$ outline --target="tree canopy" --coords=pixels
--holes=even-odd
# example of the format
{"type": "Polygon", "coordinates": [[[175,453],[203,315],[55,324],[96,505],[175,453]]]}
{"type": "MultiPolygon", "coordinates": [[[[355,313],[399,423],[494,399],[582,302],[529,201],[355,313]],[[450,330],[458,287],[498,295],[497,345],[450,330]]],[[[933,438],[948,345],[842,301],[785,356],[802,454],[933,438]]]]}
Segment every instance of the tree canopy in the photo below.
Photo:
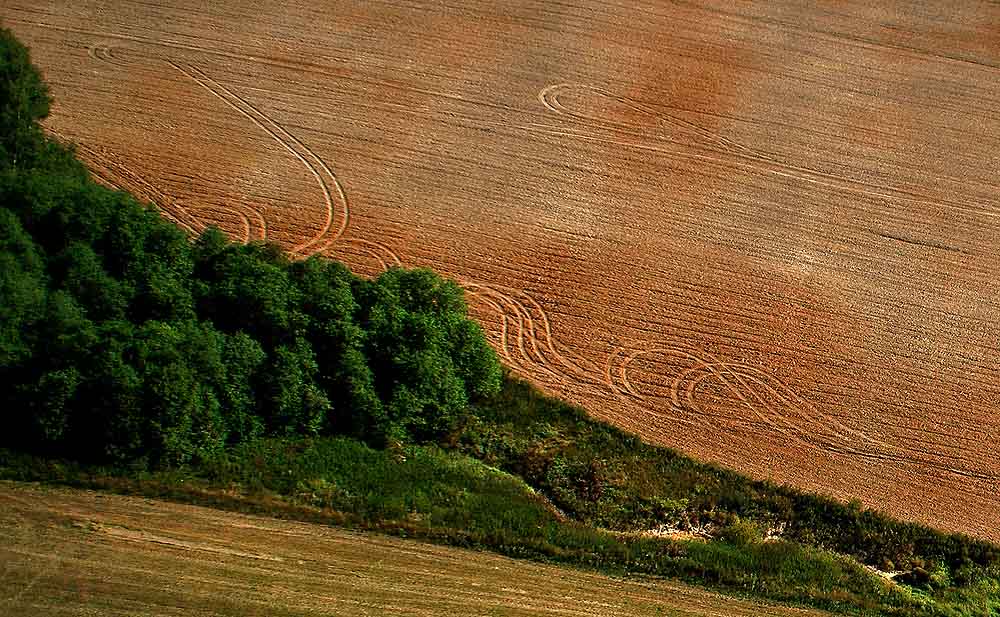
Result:
{"type": "Polygon", "coordinates": [[[501,366],[477,325],[469,320],[461,288],[428,270],[391,269],[374,280],[360,279],[338,262],[316,258],[292,262],[277,245],[232,243],[216,228],[193,240],[131,195],[96,184],[69,148],[46,136],[38,122],[48,114],[50,95],[27,50],[7,30],[0,30],[0,379],[7,386],[0,395],[8,427],[0,438],[6,445],[89,460],[176,465],[212,454],[227,445],[267,435],[347,434],[372,442],[434,439],[450,429],[473,400],[499,391],[501,366]]]}

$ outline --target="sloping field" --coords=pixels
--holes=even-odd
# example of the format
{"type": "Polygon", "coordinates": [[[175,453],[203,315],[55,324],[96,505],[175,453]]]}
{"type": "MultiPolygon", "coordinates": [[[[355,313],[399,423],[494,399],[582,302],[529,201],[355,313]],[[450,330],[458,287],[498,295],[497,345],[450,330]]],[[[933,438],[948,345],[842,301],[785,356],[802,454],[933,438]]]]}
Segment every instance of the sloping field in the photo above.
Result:
{"type": "Polygon", "coordinates": [[[732,599],[691,587],[659,581],[626,581],[590,573],[534,564],[485,554],[299,523],[227,513],[209,509],[89,492],[41,488],[4,482],[0,486],[0,612],[11,617],[23,615],[344,615],[539,616],[544,615],[615,616],[669,615],[698,617],[756,615],[805,616],[823,613],[732,599]]]}
{"type": "Polygon", "coordinates": [[[48,127],[80,145],[80,154],[101,178],[154,201],[172,220],[193,231],[215,223],[241,239],[270,239],[299,255],[330,254],[369,275],[388,265],[430,266],[463,282],[475,312],[509,365],[545,388],[642,437],[752,474],[862,502],[903,517],[1000,541],[1000,383],[998,294],[1000,218],[1000,5],[983,3],[869,2],[741,4],[652,0],[601,2],[434,0],[310,2],[71,2],[6,0],[2,18],[32,49],[58,100],[48,127]]]}

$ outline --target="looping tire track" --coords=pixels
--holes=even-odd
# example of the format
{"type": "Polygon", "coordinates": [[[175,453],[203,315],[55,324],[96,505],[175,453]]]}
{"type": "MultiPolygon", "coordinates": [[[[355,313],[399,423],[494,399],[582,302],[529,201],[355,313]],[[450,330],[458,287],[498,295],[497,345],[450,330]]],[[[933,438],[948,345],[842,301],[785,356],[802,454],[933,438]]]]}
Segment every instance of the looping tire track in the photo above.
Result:
{"type": "Polygon", "coordinates": [[[350,238],[343,243],[356,246],[363,252],[371,256],[379,263],[383,270],[387,270],[393,267],[403,267],[403,262],[399,255],[386,245],[379,242],[357,238],[350,238]]]}
{"type": "Polygon", "coordinates": [[[267,231],[266,221],[260,211],[250,206],[238,208],[223,204],[204,205],[172,199],[125,165],[91,147],[81,144],[76,144],[80,158],[91,168],[99,180],[115,189],[127,191],[139,198],[153,204],[168,218],[190,235],[196,235],[207,227],[206,223],[193,213],[204,212],[210,215],[202,218],[221,219],[220,214],[236,217],[242,224],[243,230],[240,239],[244,243],[256,239],[266,239],[267,231]],[[255,220],[251,222],[251,214],[255,220]]]}
{"type": "MultiPolygon", "coordinates": [[[[161,56],[155,56],[251,121],[303,164],[316,181],[323,195],[325,214],[323,229],[315,236],[291,248],[290,252],[293,256],[304,257],[314,254],[329,254],[334,244],[344,236],[350,221],[350,209],[347,194],[340,181],[326,162],[282,125],[259,108],[214,79],[197,66],[161,56]],[[339,211],[339,223],[334,226],[339,211]]],[[[258,209],[248,206],[238,210],[216,204],[215,210],[228,210],[241,221],[243,226],[242,241],[267,240],[268,226],[266,219],[258,209]]],[[[376,260],[383,270],[404,264],[401,257],[384,243],[358,238],[352,238],[343,241],[376,260]]],[[[118,66],[129,64],[116,57],[113,44],[98,42],[87,47],[88,55],[96,60],[118,66]]],[[[167,201],[166,197],[157,191],[159,199],[153,200],[159,203],[167,201]]],[[[181,223],[168,212],[175,222],[181,223]]],[[[192,46],[191,51],[199,50],[192,46]]]]}
{"type": "MultiPolygon", "coordinates": [[[[259,108],[217,81],[196,65],[181,62],[159,54],[153,54],[149,57],[166,63],[255,124],[281,146],[299,160],[316,181],[324,198],[325,218],[322,230],[311,238],[291,248],[289,252],[294,256],[303,258],[315,254],[331,255],[333,245],[345,235],[350,221],[350,207],[346,192],[338,178],[324,160],[283,126],[259,108]],[[340,221],[334,227],[339,214],[340,221]]],[[[250,206],[243,206],[239,209],[217,204],[212,208],[190,205],[195,209],[203,209],[210,212],[225,211],[239,219],[243,227],[242,242],[268,239],[268,223],[261,211],[250,206]]],[[[401,256],[383,243],[359,238],[351,238],[343,241],[375,260],[383,270],[403,264],[401,256]]],[[[162,206],[172,202],[164,194],[133,174],[146,190],[134,189],[137,193],[160,205],[170,219],[192,233],[205,227],[203,223],[194,219],[186,223],[167,207],[162,206]]],[[[92,59],[119,67],[129,64],[116,56],[114,44],[101,41],[87,46],[87,53],[92,59]]],[[[210,49],[185,45],[185,50],[212,53],[210,49]]],[[[135,38],[138,41],[170,48],[174,46],[135,38]]],[[[117,187],[119,183],[104,179],[117,187]]],[[[130,183],[128,188],[134,188],[135,183],[130,183]]]]}
{"type": "MultiPolygon", "coordinates": [[[[239,233],[234,233],[237,241],[244,244],[250,241],[251,227],[251,223],[249,217],[243,212],[230,207],[218,205],[199,205],[195,208],[200,212],[202,218],[213,224],[228,222],[227,219],[235,218],[242,225],[242,231],[239,233]]],[[[224,227],[230,228],[229,224],[224,227]]]]}
{"type": "Polygon", "coordinates": [[[548,86],[539,92],[538,99],[544,107],[556,114],[570,117],[585,124],[595,123],[600,126],[633,134],[629,125],[582,113],[564,106],[559,99],[560,92],[568,90],[582,90],[591,92],[648,116],[659,122],[663,122],[688,131],[692,131],[704,139],[726,150],[743,152],[752,157],[774,160],[764,154],[702,127],[697,124],[672,115],[657,111],[642,103],[630,98],[616,95],[609,91],[595,86],[585,84],[557,83],[548,86]]]}
{"type": "MultiPolygon", "coordinates": [[[[242,231],[239,235],[238,240],[243,243],[248,243],[252,241],[266,241],[268,231],[266,219],[261,212],[255,207],[243,204],[233,205],[215,202],[209,204],[198,202],[177,201],[177,205],[184,204],[183,208],[191,212],[201,213],[201,219],[212,221],[221,221],[227,216],[236,218],[242,224],[242,231]]],[[[202,221],[202,228],[207,225],[202,221]]]]}
{"type": "Polygon", "coordinates": [[[268,226],[267,219],[259,209],[251,206],[244,206],[248,211],[252,213],[259,225],[256,241],[266,242],[268,239],[268,226]]]}
{"type": "Polygon", "coordinates": [[[473,297],[486,299],[486,304],[496,311],[501,321],[501,332],[499,344],[502,355],[527,376],[535,376],[539,373],[562,384],[568,381],[558,370],[554,370],[551,363],[541,351],[531,311],[519,300],[509,293],[502,291],[494,286],[469,282],[460,282],[461,286],[473,297]],[[512,342],[510,337],[511,329],[517,331],[512,342]],[[520,355],[515,360],[515,353],[520,355]]]}
{"type": "Polygon", "coordinates": [[[459,283],[469,296],[482,302],[496,313],[500,321],[498,348],[502,356],[522,375],[575,388],[599,389],[603,384],[589,371],[579,366],[586,360],[580,359],[579,363],[567,357],[568,351],[563,351],[553,336],[548,314],[532,296],[526,292],[501,285],[490,285],[464,281],[459,283]]]}
{"type": "Polygon", "coordinates": [[[127,67],[129,63],[117,57],[114,53],[115,48],[112,44],[104,42],[100,42],[87,46],[88,56],[95,60],[117,67],[127,67]]]}
{"type": "MultiPolygon", "coordinates": [[[[929,459],[926,453],[906,448],[872,436],[861,430],[849,427],[828,414],[824,413],[777,377],[741,363],[725,362],[710,354],[683,348],[664,346],[629,352],[620,349],[610,354],[605,369],[605,379],[608,386],[620,399],[655,413],[661,413],[664,406],[682,417],[685,423],[705,428],[732,429],[746,423],[734,422],[732,416],[719,415],[698,401],[697,390],[710,379],[715,379],[761,425],[802,446],[836,455],[907,464],[928,472],[962,477],[996,483],[1000,480],[1000,475],[981,472],[929,459]],[[670,355],[690,361],[692,365],[680,371],[669,383],[669,394],[643,393],[630,376],[630,366],[639,358],[653,354],[670,355]]],[[[960,489],[972,495],[978,495],[971,486],[960,489]]]]}

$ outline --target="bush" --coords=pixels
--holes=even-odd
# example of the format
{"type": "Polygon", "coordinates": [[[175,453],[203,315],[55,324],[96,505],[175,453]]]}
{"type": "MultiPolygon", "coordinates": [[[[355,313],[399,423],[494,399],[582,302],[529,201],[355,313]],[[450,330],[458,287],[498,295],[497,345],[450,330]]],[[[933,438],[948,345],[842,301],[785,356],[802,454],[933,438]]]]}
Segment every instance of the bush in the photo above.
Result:
{"type": "Polygon", "coordinates": [[[731,522],[717,531],[715,537],[720,540],[738,546],[746,546],[759,543],[763,541],[763,534],[759,526],[754,522],[742,519],[738,515],[734,515],[731,522]]]}

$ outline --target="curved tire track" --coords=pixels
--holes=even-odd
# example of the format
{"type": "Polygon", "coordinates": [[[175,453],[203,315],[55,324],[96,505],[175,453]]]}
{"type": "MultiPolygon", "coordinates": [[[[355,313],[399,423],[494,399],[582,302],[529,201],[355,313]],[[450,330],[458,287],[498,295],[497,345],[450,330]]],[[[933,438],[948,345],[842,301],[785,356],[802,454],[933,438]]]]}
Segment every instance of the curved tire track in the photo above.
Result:
{"type": "Polygon", "coordinates": [[[322,192],[325,204],[325,220],[323,228],[316,236],[294,247],[289,251],[294,255],[304,256],[326,250],[344,234],[349,223],[349,206],[346,193],[337,178],[322,159],[268,115],[207,75],[201,69],[189,64],[183,66],[172,60],[166,60],[169,64],[227,105],[250,120],[302,163],[316,180],[322,192]],[[334,230],[335,201],[341,205],[341,221],[334,230]],[[332,183],[334,190],[329,189],[332,183]]]}
{"type": "Polygon", "coordinates": [[[482,301],[498,315],[500,322],[499,349],[502,356],[518,368],[523,375],[567,387],[593,389],[603,385],[599,379],[564,354],[552,335],[551,324],[548,314],[532,296],[524,291],[500,285],[492,285],[463,281],[461,285],[467,294],[482,301]]]}
{"type": "MultiPolygon", "coordinates": [[[[709,411],[698,399],[698,387],[711,379],[715,380],[762,424],[772,431],[803,446],[836,455],[907,464],[939,477],[957,476],[993,483],[1000,482],[1000,474],[977,471],[951,463],[944,463],[932,457],[945,455],[911,450],[872,436],[864,431],[847,426],[832,416],[824,413],[780,379],[761,370],[744,364],[722,361],[710,354],[677,347],[654,347],[629,353],[619,349],[609,355],[605,376],[610,389],[623,400],[655,412],[665,401],[671,410],[684,413],[689,424],[722,429],[727,422],[718,419],[727,417],[709,411]],[[692,361],[693,365],[681,371],[671,382],[668,395],[643,393],[635,384],[629,373],[632,363],[644,356],[653,354],[673,355],[692,361]]],[[[971,487],[964,487],[963,491],[971,495],[980,494],[971,487]]],[[[730,427],[742,425],[728,416],[730,427]]]]}
{"type": "MultiPolygon", "coordinates": [[[[139,199],[153,204],[168,218],[190,235],[196,235],[205,229],[206,225],[185,208],[144,179],[142,176],[111,156],[102,153],[96,149],[80,143],[76,143],[77,154],[99,179],[113,188],[130,192],[139,199]]],[[[49,128],[48,131],[67,142],[65,137],[49,128]]]]}
{"type": "Polygon", "coordinates": [[[567,137],[659,152],[668,155],[727,165],[737,165],[749,168],[753,171],[767,173],[836,190],[888,200],[896,200],[937,208],[943,207],[966,214],[1000,219],[1000,211],[994,211],[977,204],[933,197],[902,188],[878,184],[792,164],[771,155],[718,134],[690,121],[658,111],[639,101],[617,95],[598,87],[586,84],[556,83],[545,87],[538,94],[538,100],[549,111],[591,128],[602,128],[645,141],[628,141],[568,133],[567,137]],[[697,153],[668,150],[651,146],[649,142],[664,141],[684,145],[683,141],[666,139],[641,131],[642,127],[587,114],[567,107],[559,100],[560,93],[567,90],[582,90],[596,94],[658,120],[697,134],[700,138],[689,146],[706,147],[719,153],[731,155],[735,161],[697,153]]]}
{"type": "Polygon", "coordinates": [[[114,52],[115,48],[112,44],[105,42],[100,42],[87,46],[87,52],[89,57],[99,62],[111,65],[118,68],[128,66],[130,63],[118,57],[114,52]]]}

